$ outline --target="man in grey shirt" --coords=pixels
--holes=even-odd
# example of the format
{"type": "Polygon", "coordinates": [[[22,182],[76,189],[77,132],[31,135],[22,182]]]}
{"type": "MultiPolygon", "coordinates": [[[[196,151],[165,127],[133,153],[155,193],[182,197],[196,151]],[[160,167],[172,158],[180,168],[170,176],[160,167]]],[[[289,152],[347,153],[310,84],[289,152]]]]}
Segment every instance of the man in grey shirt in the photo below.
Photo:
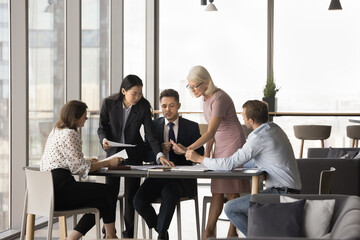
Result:
{"type": "MultiPolygon", "coordinates": [[[[256,100],[252,100],[246,102],[243,106],[243,117],[246,127],[253,130],[248,137],[247,142],[231,156],[227,158],[209,158],[202,156],[191,150],[186,151],[186,158],[191,161],[201,163],[205,166],[213,170],[230,170],[243,165],[246,167],[256,167],[267,172],[265,185],[266,189],[259,192],[262,193],[276,193],[280,194],[293,193],[300,193],[301,183],[299,172],[290,141],[284,131],[276,124],[272,122],[268,122],[268,108],[266,103],[256,100]]],[[[231,222],[247,237],[247,225],[250,195],[242,197],[232,200],[227,203],[224,210],[231,222]]]]}

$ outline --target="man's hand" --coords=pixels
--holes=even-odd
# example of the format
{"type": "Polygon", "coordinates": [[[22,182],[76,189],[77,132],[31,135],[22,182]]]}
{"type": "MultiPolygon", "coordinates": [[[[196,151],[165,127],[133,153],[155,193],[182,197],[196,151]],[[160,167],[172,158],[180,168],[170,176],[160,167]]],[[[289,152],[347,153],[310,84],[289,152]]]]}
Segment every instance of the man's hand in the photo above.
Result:
{"type": "Polygon", "coordinates": [[[160,161],[163,166],[167,166],[174,167],[175,165],[173,162],[168,160],[164,157],[160,157],[160,161]]]}
{"type": "Polygon", "coordinates": [[[172,144],[169,142],[166,142],[162,143],[162,152],[165,154],[169,152],[171,148],[172,144]]]}
{"type": "Polygon", "coordinates": [[[187,149],[187,148],[182,145],[183,144],[177,143],[176,143],[172,140],[170,140],[171,143],[173,147],[174,152],[179,155],[182,155],[186,153],[187,149]]]}
{"type": "Polygon", "coordinates": [[[200,155],[196,152],[193,150],[188,150],[185,155],[186,159],[196,163],[198,163],[202,164],[205,157],[200,155]]]}
{"type": "Polygon", "coordinates": [[[105,149],[109,149],[113,146],[110,145],[108,140],[106,139],[104,139],[103,142],[103,148],[105,149]]]}

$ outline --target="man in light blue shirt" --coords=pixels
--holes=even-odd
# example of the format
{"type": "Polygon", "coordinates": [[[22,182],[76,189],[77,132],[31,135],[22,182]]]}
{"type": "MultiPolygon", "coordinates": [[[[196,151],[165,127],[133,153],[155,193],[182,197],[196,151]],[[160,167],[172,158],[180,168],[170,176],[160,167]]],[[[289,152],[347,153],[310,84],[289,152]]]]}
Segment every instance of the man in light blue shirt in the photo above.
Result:
{"type": "MultiPolygon", "coordinates": [[[[202,156],[191,150],[186,151],[186,159],[195,162],[202,163],[207,167],[213,170],[230,170],[243,165],[246,167],[256,167],[267,172],[265,185],[266,189],[259,192],[262,193],[276,193],[280,194],[291,193],[300,193],[301,183],[299,172],[290,141],[284,131],[276,124],[272,122],[268,122],[268,108],[266,103],[256,100],[252,100],[246,102],[243,106],[243,117],[246,127],[253,130],[248,137],[247,142],[231,156],[227,158],[209,158],[202,156]]],[[[232,200],[227,203],[224,210],[231,222],[247,237],[247,224],[250,195],[242,197],[232,200]]]]}

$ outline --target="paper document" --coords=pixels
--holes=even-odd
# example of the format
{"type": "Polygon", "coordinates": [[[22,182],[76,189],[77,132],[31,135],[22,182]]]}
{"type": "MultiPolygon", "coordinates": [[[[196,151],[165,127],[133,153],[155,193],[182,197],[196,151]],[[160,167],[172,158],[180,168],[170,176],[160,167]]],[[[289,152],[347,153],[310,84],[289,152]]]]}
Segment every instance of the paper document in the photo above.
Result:
{"type": "Polygon", "coordinates": [[[189,171],[200,172],[209,171],[210,169],[206,167],[202,164],[198,164],[196,165],[188,166],[190,165],[181,166],[176,166],[171,169],[171,171],[189,171]]]}
{"type": "Polygon", "coordinates": [[[108,140],[110,146],[115,147],[134,147],[137,145],[127,144],[121,143],[110,141],[108,140]]]}
{"type": "Polygon", "coordinates": [[[131,169],[138,170],[142,170],[146,171],[155,169],[159,170],[160,169],[169,169],[170,167],[159,165],[149,165],[133,166],[132,164],[131,169]]]}
{"type": "Polygon", "coordinates": [[[110,159],[114,157],[120,157],[124,159],[127,159],[128,157],[126,150],[125,149],[115,154],[113,154],[113,155],[106,158],[100,161],[104,161],[110,159]]]}

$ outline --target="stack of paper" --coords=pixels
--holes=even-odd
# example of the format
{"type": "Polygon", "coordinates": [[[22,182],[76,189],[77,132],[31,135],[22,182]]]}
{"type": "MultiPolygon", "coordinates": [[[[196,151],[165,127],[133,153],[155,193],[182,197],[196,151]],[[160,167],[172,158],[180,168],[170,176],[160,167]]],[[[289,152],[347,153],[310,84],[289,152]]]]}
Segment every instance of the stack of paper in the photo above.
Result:
{"type": "Polygon", "coordinates": [[[189,165],[183,166],[176,166],[171,169],[171,171],[189,171],[202,172],[211,170],[207,168],[202,164],[199,164],[190,166],[189,165]]]}

